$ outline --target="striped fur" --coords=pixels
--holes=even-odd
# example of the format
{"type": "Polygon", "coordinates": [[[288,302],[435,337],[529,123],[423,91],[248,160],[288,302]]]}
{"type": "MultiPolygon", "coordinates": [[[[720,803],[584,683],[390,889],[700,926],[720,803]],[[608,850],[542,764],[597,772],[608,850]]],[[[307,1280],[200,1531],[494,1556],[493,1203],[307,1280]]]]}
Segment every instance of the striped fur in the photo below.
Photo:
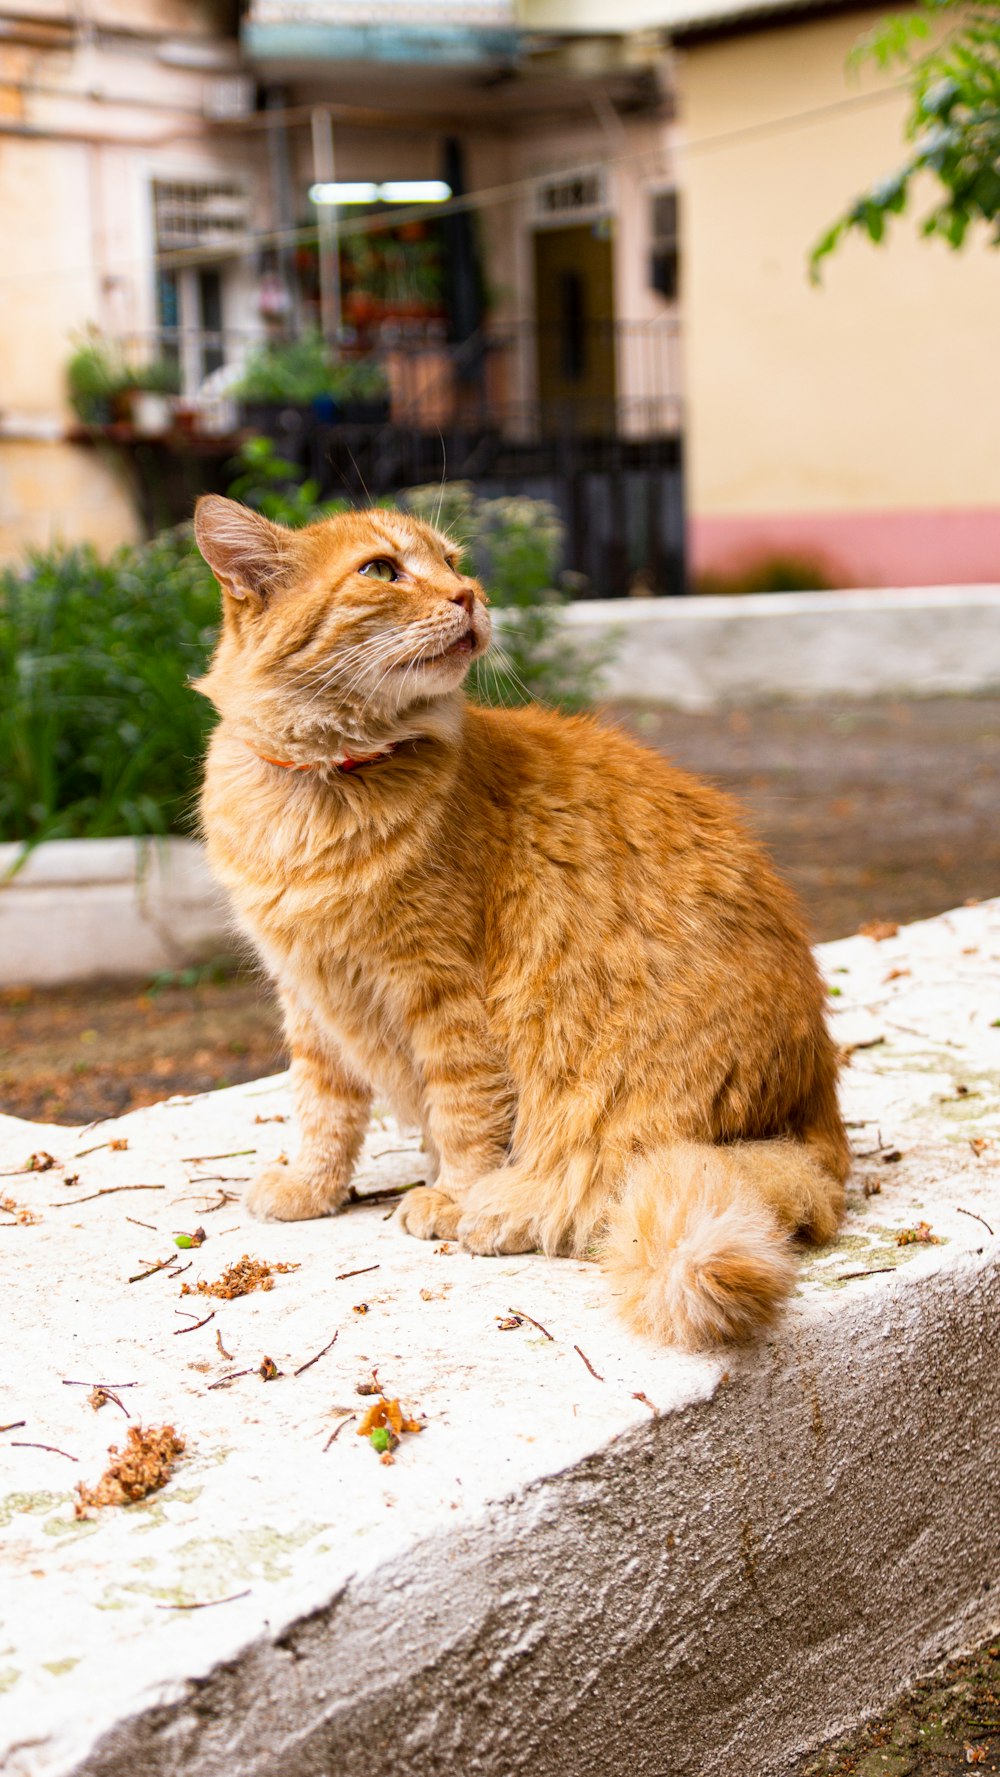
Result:
{"type": "Polygon", "coordinates": [[[212,863],[284,1001],[301,1138],[298,1159],[260,1174],[250,1196],[256,1214],[288,1219],[333,1212],[345,1199],[373,1092],[425,1132],[429,1187],[410,1193],[398,1218],[414,1235],[457,1238],[475,1252],[603,1253],[621,1310],[638,1330],[696,1347],[748,1336],[771,1321],[793,1282],[789,1235],[826,1239],[838,1223],[848,1159],[821,986],[796,906],[724,797],[590,718],[563,718],[536,707],[493,711],[465,701],[460,681],[491,635],[482,589],[456,572],[454,545],[430,528],[395,512],[349,513],[293,535],[214,498],[200,503],[196,534],[225,591],[223,637],[202,688],[222,715],[209,754],[201,812],[212,863]],[[335,760],[392,744],[392,756],[344,775],[335,760]],[[372,557],[390,561],[399,578],[378,581],[357,572],[372,557]],[[259,756],[317,767],[298,774],[259,756]]]}

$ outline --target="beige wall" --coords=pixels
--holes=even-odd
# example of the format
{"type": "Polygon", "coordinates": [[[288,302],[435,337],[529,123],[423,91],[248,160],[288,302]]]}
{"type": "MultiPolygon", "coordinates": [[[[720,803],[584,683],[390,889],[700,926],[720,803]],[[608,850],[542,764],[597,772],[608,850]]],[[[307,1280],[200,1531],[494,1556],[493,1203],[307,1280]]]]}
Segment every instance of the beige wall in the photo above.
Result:
{"type": "Polygon", "coordinates": [[[681,59],[684,289],[690,507],[696,523],[772,514],[905,513],[919,509],[980,511],[1000,505],[1000,350],[1000,255],[975,242],[960,254],[918,239],[911,220],[898,219],[881,249],[853,239],[827,265],[819,291],[808,285],[805,260],[811,244],[853,196],[901,160],[902,98],[878,98],[876,80],[845,75],[845,59],[869,17],[860,14],[796,23],[686,48],[681,59]]]}
{"type": "MultiPolygon", "coordinates": [[[[118,474],[101,452],[65,443],[62,434],[74,421],[65,393],[65,367],[75,336],[93,324],[120,335],[147,334],[156,322],[151,190],[152,178],[243,178],[264,218],[268,201],[265,146],[260,138],[215,132],[205,124],[206,85],[229,71],[237,45],[216,35],[218,8],[208,0],[93,0],[86,15],[100,30],[95,38],[68,29],[48,45],[32,38],[30,21],[66,26],[67,8],[50,0],[23,0],[14,34],[0,45],[0,354],[0,560],[59,537],[89,539],[107,547],[136,534],[136,515],[118,474]],[[178,57],[196,60],[197,66],[175,65],[178,57]]],[[[230,320],[240,328],[254,326],[248,271],[233,272],[230,320]]]]}
{"type": "Polygon", "coordinates": [[[19,558],[26,549],[43,548],[60,541],[92,542],[104,552],[140,534],[135,507],[121,478],[96,451],[55,440],[35,442],[0,438],[0,562],[19,558]]]}

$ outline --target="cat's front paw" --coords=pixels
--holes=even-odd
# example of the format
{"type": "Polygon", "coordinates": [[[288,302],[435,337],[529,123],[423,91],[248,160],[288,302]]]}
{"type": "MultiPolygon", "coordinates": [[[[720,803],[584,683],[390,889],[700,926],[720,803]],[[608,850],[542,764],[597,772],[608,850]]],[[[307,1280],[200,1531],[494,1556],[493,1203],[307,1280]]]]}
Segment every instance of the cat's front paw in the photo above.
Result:
{"type": "Polygon", "coordinates": [[[418,1186],[408,1191],[400,1203],[396,1219],[404,1230],[417,1238],[451,1240],[456,1238],[461,1211],[460,1206],[443,1192],[432,1187],[418,1186]]]}
{"type": "Polygon", "coordinates": [[[530,1226],[500,1213],[479,1213],[472,1211],[462,1215],[457,1228],[458,1237],[465,1250],[478,1255],[497,1255],[505,1253],[520,1253],[534,1251],[538,1243],[536,1235],[530,1226]]]}
{"type": "Polygon", "coordinates": [[[324,1172],[311,1172],[294,1163],[277,1162],[262,1169],[251,1184],[244,1201],[251,1214],[259,1219],[285,1221],[322,1217],[336,1212],[347,1196],[349,1181],[324,1172]]]}

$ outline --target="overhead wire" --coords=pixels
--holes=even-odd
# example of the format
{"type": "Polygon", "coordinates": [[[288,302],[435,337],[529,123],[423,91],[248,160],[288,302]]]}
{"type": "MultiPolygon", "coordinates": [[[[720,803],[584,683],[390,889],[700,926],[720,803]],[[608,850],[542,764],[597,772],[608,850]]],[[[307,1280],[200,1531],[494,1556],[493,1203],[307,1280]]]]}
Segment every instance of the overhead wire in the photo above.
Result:
{"type": "MultiPolygon", "coordinates": [[[[776,118],[765,119],[695,138],[685,138],[680,130],[659,148],[647,145],[600,161],[608,172],[647,163],[652,171],[674,178],[685,162],[704,154],[794,132],[820,121],[889,103],[897,104],[906,84],[902,80],[866,93],[853,94],[776,118]],[[671,165],[663,165],[667,152],[671,165]]],[[[317,222],[280,229],[268,229],[203,247],[168,249],[114,259],[107,269],[113,274],[153,266],[166,270],[247,258],[268,250],[311,243],[317,233],[317,222]]],[[[357,236],[373,235],[416,220],[494,209],[532,194],[543,175],[536,173],[431,205],[412,205],[382,208],[376,213],[340,218],[341,231],[357,236]]],[[[90,261],[73,266],[42,267],[0,271],[0,285],[30,279],[92,276],[94,267],[90,261]]],[[[572,167],[559,167],[560,178],[571,175],[572,167]]],[[[328,108],[320,101],[308,111],[328,108]]],[[[114,138],[109,138],[106,146],[114,147],[114,138]]],[[[593,166],[592,154],[586,164],[593,166]]]]}

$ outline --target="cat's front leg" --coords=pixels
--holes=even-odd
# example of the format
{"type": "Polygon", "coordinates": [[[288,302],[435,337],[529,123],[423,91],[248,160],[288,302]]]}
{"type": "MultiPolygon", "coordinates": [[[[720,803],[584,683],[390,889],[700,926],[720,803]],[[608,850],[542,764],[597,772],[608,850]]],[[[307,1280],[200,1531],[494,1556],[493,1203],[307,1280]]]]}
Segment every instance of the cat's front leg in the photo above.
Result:
{"type": "Polygon", "coordinates": [[[333,1213],[345,1200],[367,1127],[371,1090],[352,1073],[337,1050],[335,1040],[289,996],[282,995],[286,1033],[291,1053],[291,1084],[301,1139],[299,1151],[293,1161],[273,1163],[258,1173],[245,1199],[252,1214],[263,1219],[290,1220],[319,1217],[333,1213]]]}
{"type": "Polygon", "coordinates": [[[490,1039],[482,1001],[472,980],[453,982],[450,993],[442,993],[439,983],[419,978],[409,984],[411,990],[407,1010],[413,1053],[423,1079],[427,1147],[438,1155],[439,1165],[434,1185],[408,1191],[398,1211],[399,1224],[420,1238],[454,1239],[467,1193],[485,1173],[490,1173],[504,1161],[513,1120],[514,1089],[490,1039]]]}

